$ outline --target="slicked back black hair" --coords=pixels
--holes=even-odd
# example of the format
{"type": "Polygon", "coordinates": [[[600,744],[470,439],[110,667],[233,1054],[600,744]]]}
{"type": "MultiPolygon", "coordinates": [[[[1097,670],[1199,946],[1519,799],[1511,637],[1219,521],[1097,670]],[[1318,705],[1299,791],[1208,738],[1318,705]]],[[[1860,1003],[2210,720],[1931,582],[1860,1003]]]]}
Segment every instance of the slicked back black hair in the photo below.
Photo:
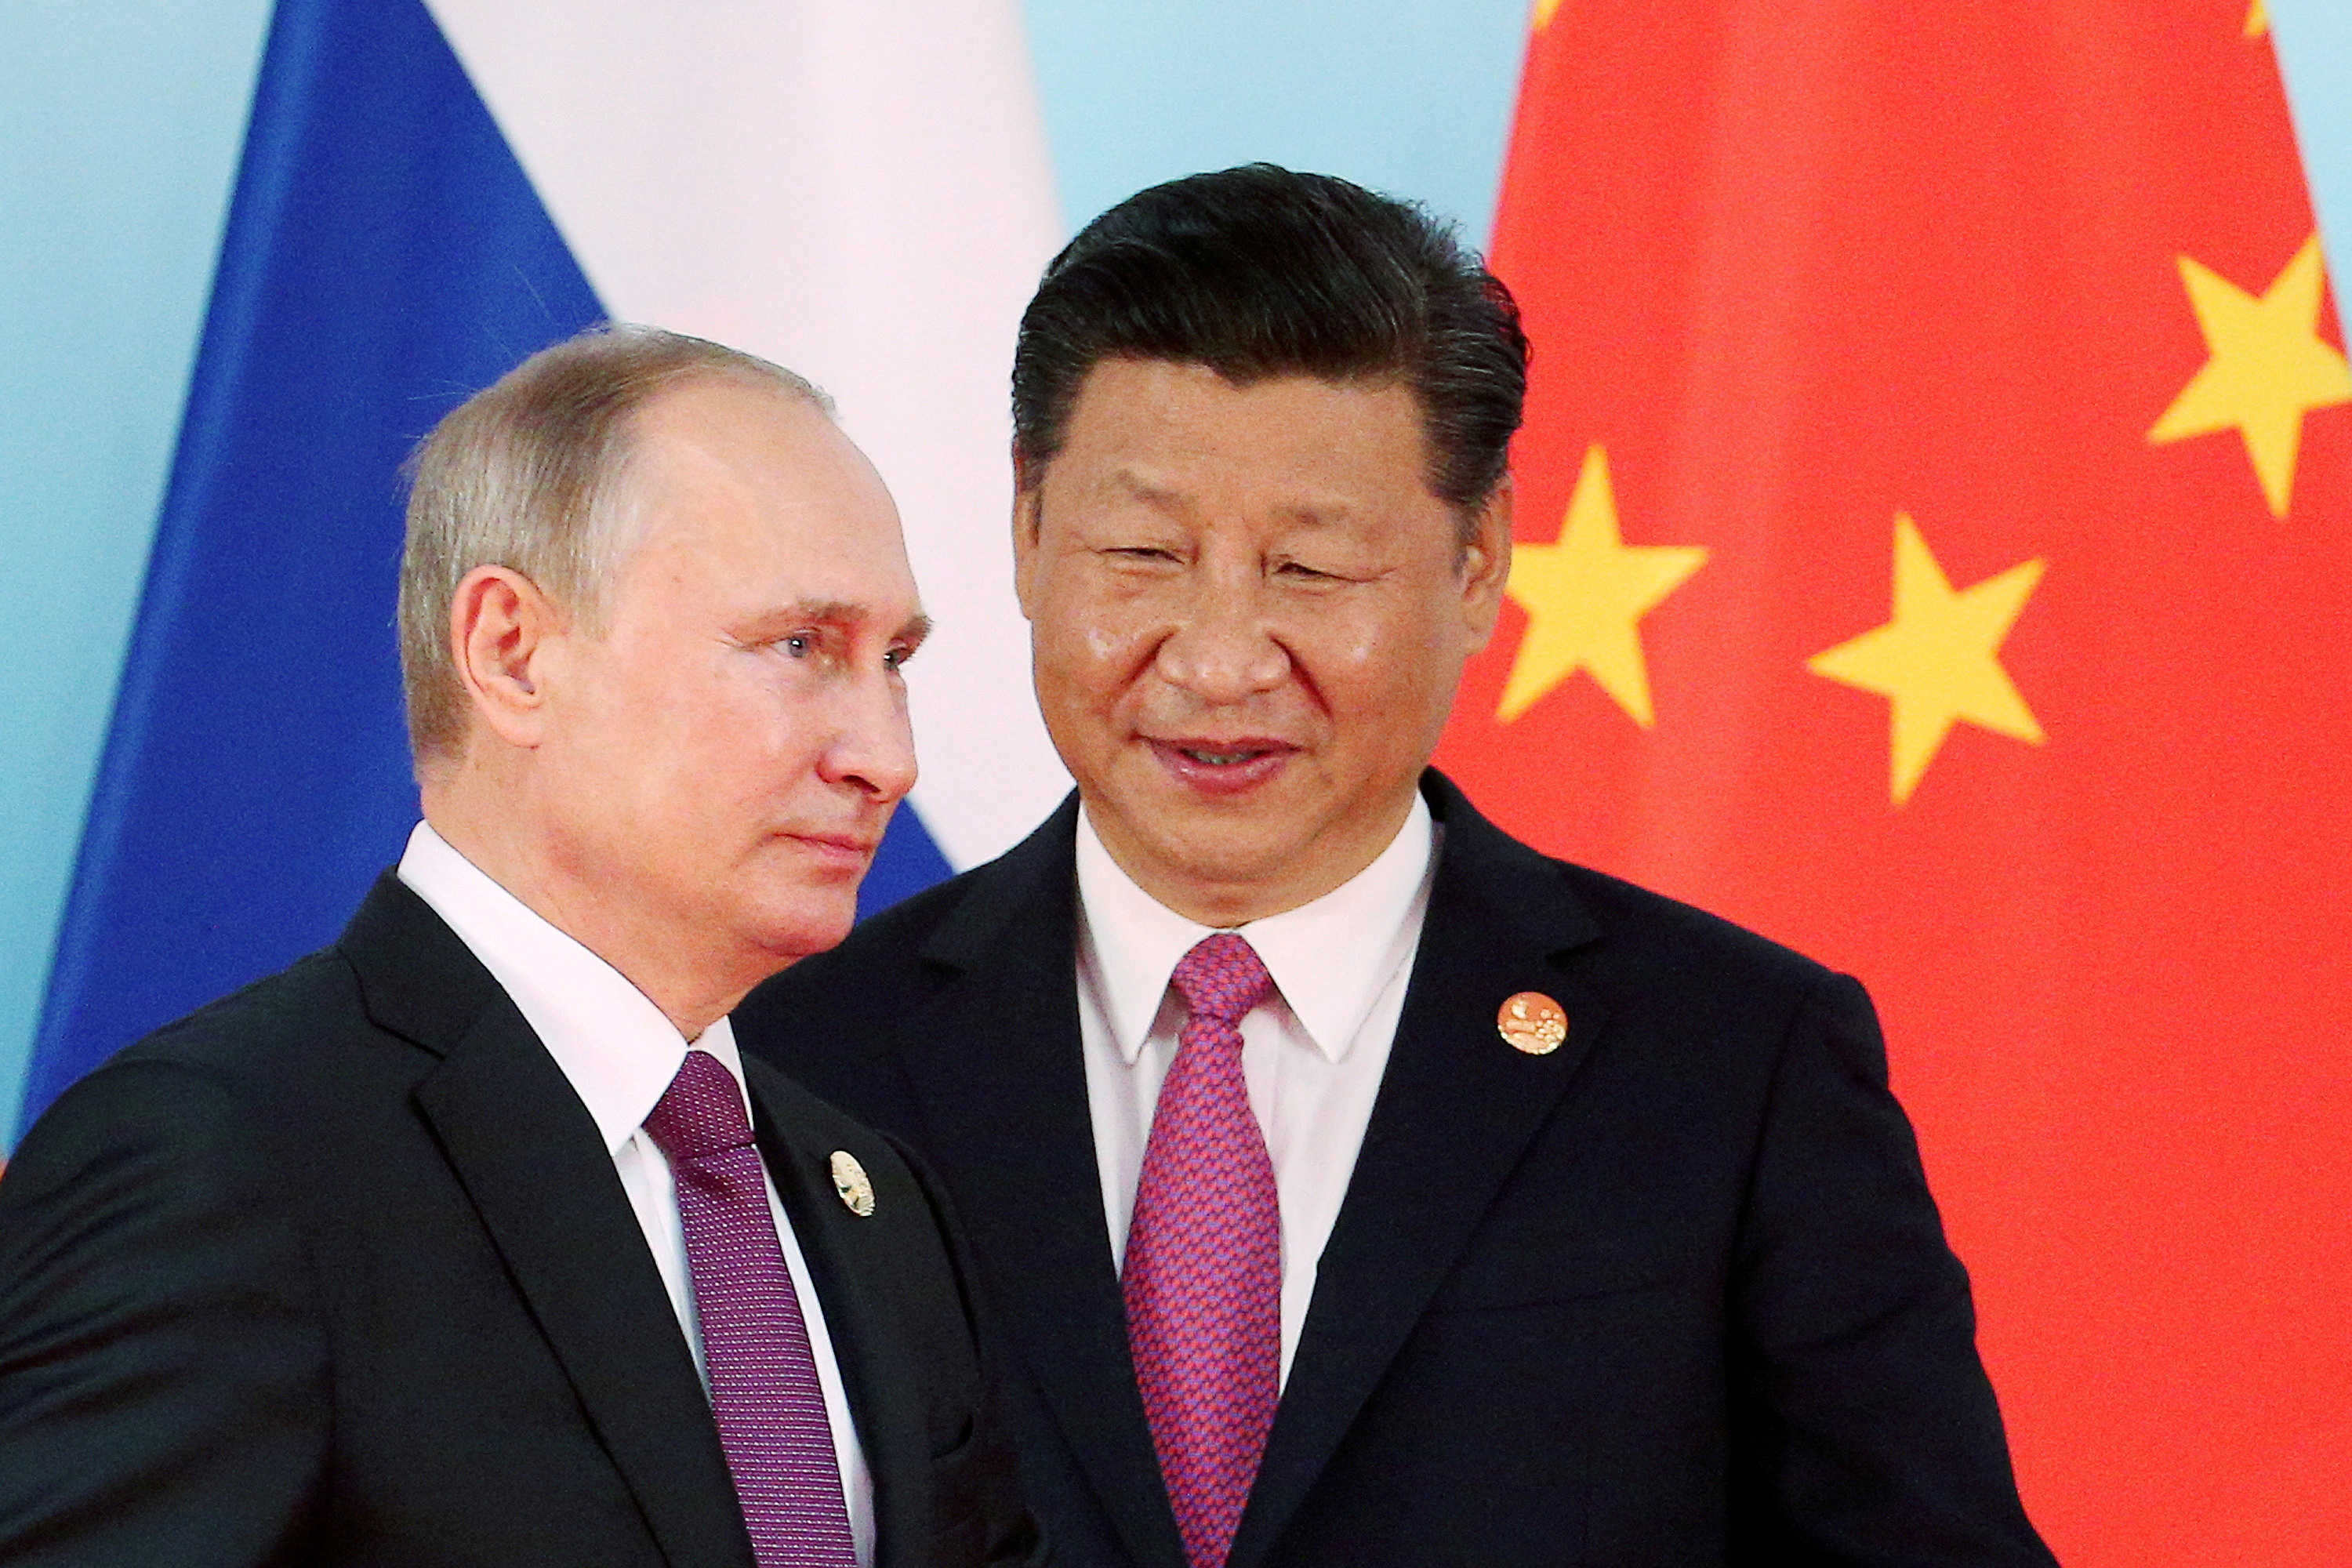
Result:
{"type": "Polygon", "coordinates": [[[1528,350],[1511,296],[1450,226],[1418,205],[1372,193],[1344,180],[1257,163],[1180,179],[1142,191],[1095,218],[1049,265],[1021,323],[1013,374],[1014,447],[1026,484],[1034,484],[1061,447],[1081,384],[1103,359],[1129,358],[1207,365],[1236,385],[1301,373],[1336,382],[1400,379],[1414,393],[1428,441],[1431,490],[1469,520],[1505,475],[1508,443],[1520,420],[1528,350]]]}

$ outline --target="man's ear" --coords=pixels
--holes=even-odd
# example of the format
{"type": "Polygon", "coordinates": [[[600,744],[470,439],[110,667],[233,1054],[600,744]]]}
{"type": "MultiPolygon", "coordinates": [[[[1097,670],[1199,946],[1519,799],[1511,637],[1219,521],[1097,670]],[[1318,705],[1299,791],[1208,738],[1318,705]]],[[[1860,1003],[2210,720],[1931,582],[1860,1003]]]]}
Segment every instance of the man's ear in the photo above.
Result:
{"type": "Polygon", "coordinates": [[[1514,513],[1513,480],[1507,472],[1479,508],[1462,553],[1462,584],[1465,626],[1472,637],[1474,652],[1484,647],[1495,630],[1511,568],[1514,513]]]}
{"type": "Polygon", "coordinates": [[[509,745],[530,748],[540,743],[544,731],[548,656],[551,640],[567,627],[562,609],[528,578],[504,566],[484,565],[474,568],[460,582],[451,606],[450,637],[454,664],[479,721],[509,745]]]}
{"type": "Polygon", "coordinates": [[[1011,516],[1016,596],[1024,617],[1034,620],[1034,579],[1039,552],[1042,509],[1040,476],[1034,475],[1016,454],[1014,465],[1015,487],[1011,516]]]}

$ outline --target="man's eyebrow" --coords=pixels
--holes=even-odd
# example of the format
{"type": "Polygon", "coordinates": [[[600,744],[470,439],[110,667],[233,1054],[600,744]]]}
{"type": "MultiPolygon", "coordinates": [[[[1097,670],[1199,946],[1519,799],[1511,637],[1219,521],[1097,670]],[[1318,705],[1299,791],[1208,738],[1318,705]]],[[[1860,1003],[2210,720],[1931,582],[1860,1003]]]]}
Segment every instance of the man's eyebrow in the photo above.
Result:
{"type": "Polygon", "coordinates": [[[780,613],[784,619],[829,624],[855,624],[869,619],[866,607],[850,601],[829,599],[803,598],[780,613]]]}
{"type": "MultiPolygon", "coordinates": [[[[805,598],[782,607],[753,616],[742,626],[740,634],[749,639],[782,634],[794,627],[816,625],[852,627],[863,625],[873,618],[868,607],[852,601],[823,598],[805,598]]],[[[929,635],[933,624],[929,616],[919,612],[898,628],[892,639],[918,645],[929,635]]]]}

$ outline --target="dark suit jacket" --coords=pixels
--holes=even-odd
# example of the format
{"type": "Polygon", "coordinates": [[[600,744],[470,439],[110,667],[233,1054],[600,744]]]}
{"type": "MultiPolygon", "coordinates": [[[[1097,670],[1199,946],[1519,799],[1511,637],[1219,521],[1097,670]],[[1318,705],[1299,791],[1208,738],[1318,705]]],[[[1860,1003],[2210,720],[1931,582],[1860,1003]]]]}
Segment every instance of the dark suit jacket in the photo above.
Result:
{"type": "MultiPolygon", "coordinates": [[[[1560,1564],[2046,1564],[2050,1560],[2018,1504],[1995,1401],[1976,1356],[1966,1275],[1946,1246],[1865,995],[1856,984],[1703,913],[1532,851],[1497,831],[1433,773],[1424,785],[1445,839],[1396,1041],[1231,1560],[1234,1568],[1560,1564]],[[1497,1035],[1498,1005],[1530,989],[1563,1004],[1570,1033],[1554,1054],[1524,1056],[1497,1035]]],[[[1182,1560],[1132,1375],[1091,1143],[1074,978],[1073,805],[1010,854],[863,925],[841,949],[779,975],[736,1012],[738,1040],[925,1153],[955,1199],[1003,1332],[1030,1502],[1057,1549],[1076,1563],[1177,1568],[1182,1560]]]]}
{"type": "MultiPolygon", "coordinates": [[[[707,1399],[643,1235],[589,1112],[505,994],[427,905],[387,875],[335,945],[126,1049],[61,1098],[28,1134],[0,1183],[0,1560],[17,1566],[320,1564],[751,1568],[750,1548],[707,1399]]],[[[981,1418],[983,1380],[960,1268],[932,1196],[890,1144],[764,1068],[746,1063],[761,1150],[812,1268],[875,1483],[879,1563],[898,1568],[1026,1559],[1032,1543],[999,1429],[981,1418]],[[877,1189],[872,1217],[853,1216],[833,1190],[827,1161],[835,1148],[855,1153],[877,1189]]]]}

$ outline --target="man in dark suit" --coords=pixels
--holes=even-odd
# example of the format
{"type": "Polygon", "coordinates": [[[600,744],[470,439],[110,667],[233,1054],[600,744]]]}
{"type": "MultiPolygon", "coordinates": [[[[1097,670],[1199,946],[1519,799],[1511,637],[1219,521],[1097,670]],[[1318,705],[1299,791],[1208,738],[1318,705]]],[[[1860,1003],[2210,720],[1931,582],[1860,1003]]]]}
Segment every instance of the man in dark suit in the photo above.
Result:
{"type": "Polygon", "coordinates": [[[1717,1563],[2047,1564],[2017,1498],[1961,1267],[1948,1250],[1860,986],[1725,922],[1513,842],[1427,766],[1464,664],[1495,626],[1512,534],[1505,447],[1518,419],[1526,350],[1507,293],[1424,214],[1339,182],[1257,165],[1147,190],[1097,219],[1051,265],[1024,318],[1014,369],[1017,577],[1041,706],[1078,794],[1012,853],[899,907],[753,994],[737,1016],[745,1044],[926,1153],[970,1226],[980,1279],[1002,1325],[1027,1488],[1045,1528],[1076,1562],[1149,1568],[1717,1563]]]}
{"type": "Polygon", "coordinates": [[[937,1195],[887,1142],[735,1050],[726,1015],[752,984],[848,930],[856,884],[913,770],[899,668],[924,628],[889,497],[807,384],[759,360],[670,333],[625,328],[548,350],[448,417],[420,453],[402,587],[403,658],[425,820],[335,945],[127,1048],[61,1098],[28,1134],[0,1185],[0,1559],[14,1564],[635,1564],[684,1568],[972,1564],[1035,1560],[1035,1542],[988,1404],[965,1275],[937,1195]]]}

